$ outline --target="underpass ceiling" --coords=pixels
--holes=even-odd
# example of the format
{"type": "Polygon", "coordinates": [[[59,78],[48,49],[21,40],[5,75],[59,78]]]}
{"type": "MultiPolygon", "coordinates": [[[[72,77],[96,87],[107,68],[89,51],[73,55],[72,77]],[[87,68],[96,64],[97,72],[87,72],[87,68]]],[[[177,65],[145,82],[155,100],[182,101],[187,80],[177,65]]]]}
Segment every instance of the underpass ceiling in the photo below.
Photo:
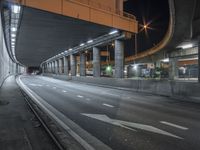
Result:
{"type": "Polygon", "coordinates": [[[92,39],[99,36],[106,34],[112,30],[112,28],[100,25],[95,24],[80,20],[68,17],[63,16],[42,11],[26,7],[24,7],[21,21],[17,39],[16,43],[16,57],[18,61],[27,66],[39,66],[41,62],[61,52],[70,48],[78,45],[82,42],[85,42],[91,38],[92,39]]]}

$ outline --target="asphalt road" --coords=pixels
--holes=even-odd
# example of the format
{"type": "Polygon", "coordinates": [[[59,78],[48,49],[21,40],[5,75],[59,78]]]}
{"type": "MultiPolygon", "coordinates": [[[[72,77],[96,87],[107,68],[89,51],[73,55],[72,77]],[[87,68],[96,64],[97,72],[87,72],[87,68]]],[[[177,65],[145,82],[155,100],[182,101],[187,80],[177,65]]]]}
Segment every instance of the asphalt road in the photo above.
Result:
{"type": "Polygon", "coordinates": [[[40,76],[22,76],[21,81],[49,104],[77,124],[82,128],[95,137],[114,150],[200,150],[200,105],[193,103],[177,101],[169,98],[147,94],[114,89],[71,82],[62,81],[40,76]]]}

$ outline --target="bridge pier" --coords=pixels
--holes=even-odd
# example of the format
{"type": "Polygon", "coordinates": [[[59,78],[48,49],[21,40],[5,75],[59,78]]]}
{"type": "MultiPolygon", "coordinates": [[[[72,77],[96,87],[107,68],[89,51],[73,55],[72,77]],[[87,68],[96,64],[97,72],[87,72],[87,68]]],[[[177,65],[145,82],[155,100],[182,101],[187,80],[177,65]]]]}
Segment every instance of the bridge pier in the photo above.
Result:
{"type": "Polygon", "coordinates": [[[170,63],[169,74],[169,78],[170,80],[174,80],[178,75],[178,71],[177,64],[178,61],[177,58],[170,58],[169,63],[170,63]]]}
{"type": "Polygon", "coordinates": [[[55,74],[58,74],[58,60],[56,60],[55,63],[55,74]]]}
{"type": "Polygon", "coordinates": [[[117,40],[115,40],[115,78],[123,78],[124,76],[124,45],[123,41],[117,40]]]}
{"type": "Polygon", "coordinates": [[[63,57],[64,65],[64,74],[68,76],[69,74],[69,70],[68,57],[66,56],[63,57]]]}
{"type": "Polygon", "coordinates": [[[198,36],[198,81],[200,84],[200,36],[198,36]]]}
{"type": "Polygon", "coordinates": [[[100,49],[96,47],[93,47],[93,76],[96,77],[100,77],[101,72],[100,63],[100,49]]]}
{"type": "Polygon", "coordinates": [[[76,76],[76,64],[77,64],[76,60],[76,56],[72,54],[70,56],[70,60],[71,72],[71,76],[76,76]]]}
{"type": "Polygon", "coordinates": [[[86,57],[84,52],[81,52],[80,55],[80,76],[85,76],[86,74],[86,57]]]}

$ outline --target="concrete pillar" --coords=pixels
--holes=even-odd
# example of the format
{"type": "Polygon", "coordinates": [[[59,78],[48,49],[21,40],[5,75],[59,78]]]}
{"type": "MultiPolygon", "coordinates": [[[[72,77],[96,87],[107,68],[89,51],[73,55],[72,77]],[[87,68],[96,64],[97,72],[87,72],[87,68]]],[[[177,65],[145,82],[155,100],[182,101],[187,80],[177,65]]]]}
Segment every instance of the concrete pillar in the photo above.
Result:
{"type": "Polygon", "coordinates": [[[177,76],[178,78],[178,69],[177,65],[178,59],[176,58],[170,58],[169,63],[170,64],[169,69],[169,79],[172,80],[174,80],[177,76]]]}
{"type": "Polygon", "coordinates": [[[117,40],[115,40],[115,77],[118,78],[123,78],[124,76],[124,45],[123,41],[117,40]]]}
{"type": "Polygon", "coordinates": [[[200,84],[200,35],[198,38],[198,81],[200,84]]]}
{"type": "Polygon", "coordinates": [[[50,66],[48,62],[47,64],[47,73],[51,72],[50,71],[50,66]]]}
{"type": "Polygon", "coordinates": [[[64,56],[63,58],[64,62],[64,74],[67,75],[69,74],[69,69],[68,58],[64,56]]]}
{"type": "Polygon", "coordinates": [[[100,66],[101,68],[100,63],[100,49],[96,47],[93,47],[93,76],[96,77],[100,77],[101,71],[101,69],[100,66]]]}
{"type": "Polygon", "coordinates": [[[83,52],[81,53],[80,54],[80,76],[85,76],[86,74],[86,57],[84,52],[83,52]]]}
{"type": "MultiPolygon", "coordinates": [[[[18,69],[19,65],[17,63],[16,65],[16,74],[18,74],[18,69]]],[[[44,67],[43,69],[43,74],[44,72],[44,67]]]]}
{"type": "Polygon", "coordinates": [[[51,62],[51,73],[53,73],[53,62],[51,62]]]}
{"type": "Polygon", "coordinates": [[[70,56],[70,60],[71,72],[71,76],[76,76],[76,56],[72,54],[70,56]]]}
{"type": "Polygon", "coordinates": [[[55,69],[56,68],[55,64],[56,66],[55,61],[51,62],[53,63],[53,74],[55,74],[55,69]]]}
{"type": "Polygon", "coordinates": [[[59,69],[59,65],[58,60],[55,60],[55,74],[58,74],[59,69]]]}
{"type": "Polygon", "coordinates": [[[59,64],[59,74],[63,74],[62,69],[63,68],[62,59],[61,58],[58,60],[59,64]]]}

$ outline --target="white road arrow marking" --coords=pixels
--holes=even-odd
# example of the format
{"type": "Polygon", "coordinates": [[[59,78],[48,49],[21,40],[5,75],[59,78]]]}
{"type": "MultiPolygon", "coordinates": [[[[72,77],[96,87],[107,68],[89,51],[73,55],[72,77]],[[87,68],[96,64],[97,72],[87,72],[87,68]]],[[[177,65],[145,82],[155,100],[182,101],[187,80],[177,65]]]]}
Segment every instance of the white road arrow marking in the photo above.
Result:
{"type": "Polygon", "coordinates": [[[164,121],[160,121],[160,123],[174,127],[182,130],[188,130],[189,128],[175,124],[168,122],[164,121]]]}
{"type": "Polygon", "coordinates": [[[136,123],[124,121],[113,119],[112,119],[105,115],[99,114],[91,114],[81,113],[82,115],[98,120],[114,125],[124,128],[134,131],[136,131],[136,130],[132,128],[134,128],[147,131],[150,132],[151,132],[164,135],[172,137],[179,139],[183,139],[183,138],[170,133],[165,131],[152,126],[147,125],[143,124],[136,123]]]}

